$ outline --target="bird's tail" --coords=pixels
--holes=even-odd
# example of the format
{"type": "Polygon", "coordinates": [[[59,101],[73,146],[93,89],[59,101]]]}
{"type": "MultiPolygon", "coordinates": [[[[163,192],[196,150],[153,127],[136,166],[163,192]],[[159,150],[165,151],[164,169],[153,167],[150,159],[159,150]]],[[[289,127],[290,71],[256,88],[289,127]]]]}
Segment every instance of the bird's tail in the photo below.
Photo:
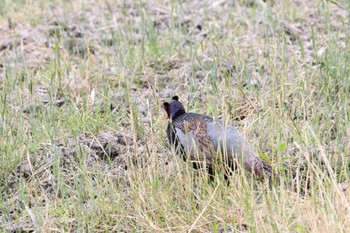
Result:
{"type": "Polygon", "coordinates": [[[251,144],[250,144],[246,142],[244,145],[243,156],[245,160],[244,163],[245,169],[262,178],[265,178],[270,177],[274,175],[271,165],[261,158],[259,156],[254,150],[251,144]]]}
{"type": "Polygon", "coordinates": [[[262,178],[268,178],[276,175],[273,171],[273,170],[270,164],[269,164],[265,161],[259,157],[257,156],[254,160],[253,168],[252,170],[255,175],[257,175],[262,178]]]}

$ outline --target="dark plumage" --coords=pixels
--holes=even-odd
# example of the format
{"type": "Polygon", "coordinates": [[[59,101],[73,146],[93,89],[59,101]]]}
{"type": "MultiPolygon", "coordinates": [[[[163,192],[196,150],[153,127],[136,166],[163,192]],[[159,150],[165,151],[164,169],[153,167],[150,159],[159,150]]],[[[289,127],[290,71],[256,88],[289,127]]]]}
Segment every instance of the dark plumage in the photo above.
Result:
{"type": "Polygon", "coordinates": [[[163,105],[169,119],[169,123],[167,129],[167,136],[171,145],[175,146],[177,153],[181,155],[184,159],[189,158],[196,167],[206,167],[206,169],[211,170],[214,156],[222,155],[222,159],[228,166],[234,167],[236,161],[243,164],[245,169],[260,177],[271,176],[272,172],[271,166],[259,157],[255,152],[253,147],[234,127],[224,125],[220,120],[215,120],[209,116],[193,113],[186,113],[186,112],[178,97],[174,96],[169,104],[167,101],[163,105]]]}

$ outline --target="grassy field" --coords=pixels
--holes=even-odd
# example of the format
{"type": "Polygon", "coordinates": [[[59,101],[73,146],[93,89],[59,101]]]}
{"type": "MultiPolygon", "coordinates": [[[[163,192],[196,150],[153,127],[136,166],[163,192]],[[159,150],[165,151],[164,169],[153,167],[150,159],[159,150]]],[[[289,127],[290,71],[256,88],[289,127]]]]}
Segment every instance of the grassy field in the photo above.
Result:
{"type": "Polygon", "coordinates": [[[50,0],[0,0],[0,229],[7,232],[175,232],[350,232],[350,72],[349,1],[256,0],[204,1],[151,0],[147,1],[117,0],[78,1],[50,0]],[[208,182],[206,174],[194,170],[174,155],[168,144],[165,131],[168,120],[161,104],[177,94],[188,111],[206,114],[226,120],[232,120],[234,125],[247,136],[261,157],[269,161],[279,175],[279,181],[271,184],[256,179],[241,169],[235,171],[228,186],[222,174],[216,175],[214,182],[208,182]]]}

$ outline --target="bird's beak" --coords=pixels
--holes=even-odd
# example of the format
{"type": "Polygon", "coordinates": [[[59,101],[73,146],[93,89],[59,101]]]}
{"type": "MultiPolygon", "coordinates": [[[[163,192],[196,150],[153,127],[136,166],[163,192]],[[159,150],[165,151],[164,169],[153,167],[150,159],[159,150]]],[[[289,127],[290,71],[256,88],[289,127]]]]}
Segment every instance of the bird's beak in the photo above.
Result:
{"type": "Polygon", "coordinates": [[[170,118],[170,106],[168,102],[164,102],[163,105],[163,107],[167,114],[169,120],[170,118]]]}

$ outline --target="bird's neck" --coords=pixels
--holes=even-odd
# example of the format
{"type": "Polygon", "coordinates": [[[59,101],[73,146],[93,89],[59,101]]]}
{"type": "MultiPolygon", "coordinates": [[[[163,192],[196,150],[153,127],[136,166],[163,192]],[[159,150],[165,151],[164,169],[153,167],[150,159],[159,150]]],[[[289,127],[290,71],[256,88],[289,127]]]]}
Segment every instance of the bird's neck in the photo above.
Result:
{"type": "Polygon", "coordinates": [[[182,115],[186,113],[185,110],[181,109],[177,111],[172,117],[173,122],[175,120],[177,120],[175,119],[182,115]]]}

